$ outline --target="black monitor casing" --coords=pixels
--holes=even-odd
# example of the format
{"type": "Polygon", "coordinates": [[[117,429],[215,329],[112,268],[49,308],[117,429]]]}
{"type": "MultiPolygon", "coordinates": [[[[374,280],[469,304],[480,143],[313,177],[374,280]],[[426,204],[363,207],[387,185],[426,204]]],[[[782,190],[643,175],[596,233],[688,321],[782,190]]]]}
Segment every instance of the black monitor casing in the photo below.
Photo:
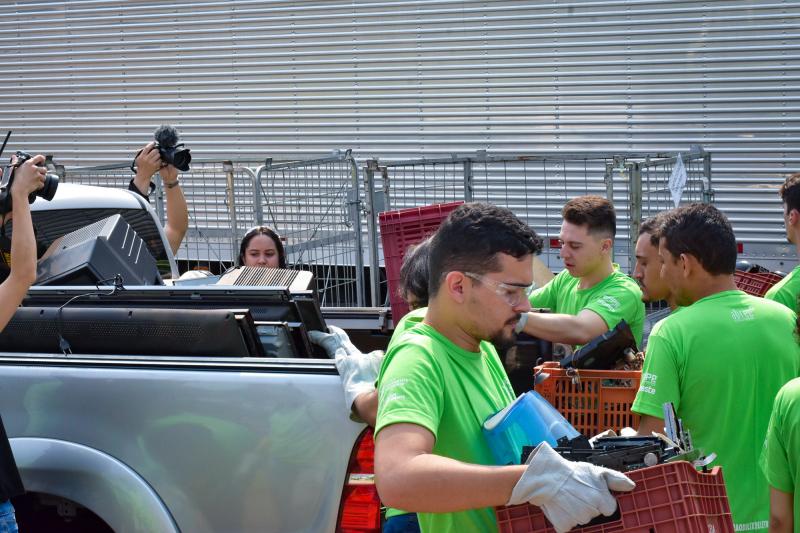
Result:
{"type": "Polygon", "coordinates": [[[37,269],[37,285],[81,285],[114,284],[115,276],[120,275],[123,285],[159,285],[163,284],[156,262],[145,243],[119,214],[101,220],[65,235],[53,242],[39,261],[37,269]]]}

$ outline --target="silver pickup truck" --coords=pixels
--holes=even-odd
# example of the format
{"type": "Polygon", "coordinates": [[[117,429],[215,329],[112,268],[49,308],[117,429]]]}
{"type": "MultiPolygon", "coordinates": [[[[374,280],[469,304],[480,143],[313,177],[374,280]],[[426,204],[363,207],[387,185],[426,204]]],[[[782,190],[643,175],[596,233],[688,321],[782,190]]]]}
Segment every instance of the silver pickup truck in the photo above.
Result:
{"type": "MultiPolygon", "coordinates": [[[[167,282],[133,286],[118,281],[101,285],[35,286],[0,338],[0,409],[28,495],[15,502],[22,531],[285,532],[380,531],[380,506],[372,481],[372,440],[370,431],[349,419],[334,362],[314,354],[305,341],[304,330],[332,323],[361,332],[372,343],[383,335],[382,313],[359,309],[319,311],[312,293],[265,286],[167,282]]],[[[63,184],[52,203],[38,199],[33,205],[34,227],[43,250],[65,235],[118,214],[162,264],[162,278],[177,277],[176,265],[152,208],[141,198],[126,191],[63,184]]]]}

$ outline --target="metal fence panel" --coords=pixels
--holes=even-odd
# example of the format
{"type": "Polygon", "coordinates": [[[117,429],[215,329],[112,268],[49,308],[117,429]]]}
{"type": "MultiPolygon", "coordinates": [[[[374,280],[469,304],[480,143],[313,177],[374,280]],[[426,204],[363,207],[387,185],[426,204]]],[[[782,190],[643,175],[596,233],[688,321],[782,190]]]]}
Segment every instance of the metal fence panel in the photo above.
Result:
{"type": "MultiPolygon", "coordinates": [[[[593,194],[612,199],[617,213],[617,232],[614,249],[615,259],[624,271],[631,271],[635,262],[634,249],[640,220],[674,206],[667,185],[678,154],[612,154],[606,155],[570,153],[521,156],[490,156],[481,151],[474,155],[435,159],[425,158],[397,161],[369,160],[364,172],[367,190],[375,190],[371,198],[370,216],[377,217],[377,212],[459,200],[488,202],[509,208],[546,240],[542,260],[554,271],[561,270],[562,264],[558,254],[558,237],[562,220],[560,211],[567,200],[580,195],[593,194]]],[[[710,157],[698,147],[680,156],[686,167],[687,180],[680,203],[710,201],[710,157]]],[[[381,261],[380,242],[377,233],[377,224],[373,221],[369,226],[373,262],[381,261]]],[[[385,294],[385,281],[380,281],[375,272],[370,280],[373,294],[385,294]]]]}
{"type": "MultiPolygon", "coordinates": [[[[316,276],[321,303],[326,306],[364,306],[363,260],[357,168],[349,149],[326,158],[284,163],[268,163],[217,161],[193,161],[190,170],[179,176],[189,212],[189,228],[176,255],[183,269],[206,269],[220,273],[236,262],[240,240],[250,227],[263,224],[271,226],[284,238],[290,268],[312,270],[316,276]]],[[[68,182],[126,189],[132,176],[130,168],[124,164],[69,170],[66,178],[68,182]]],[[[156,174],[154,198],[156,210],[163,225],[167,219],[161,180],[156,174]]]]}
{"type": "MultiPolygon", "coordinates": [[[[245,223],[253,220],[255,171],[258,162],[193,161],[190,170],[179,175],[189,214],[189,227],[176,256],[177,260],[185,262],[188,269],[207,269],[218,272],[231,263],[238,252],[237,233],[234,229],[236,220],[240,219],[245,223]]],[[[72,169],[67,172],[66,180],[73,183],[127,189],[133,174],[128,165],[107,165],[103,166],[72,169]]],[[[160,177],[157,173],[153,178],[156,188],[152,196],[155,209],[163,225],[166,220],[166,208],[163,189],[160,177]]]]}
{"type": "Polygon", "coordinates": [[[260,189],[259,206],[264,223],[277,231],[283,237],[288,261],[295,268],[304,268],[314,272],[322,306],[364,306],[364,274],[359,183],[357,167],[350,151],[346,150],[325,158],[293,162],[275,163],[269,161],[257,171],[257,182],[260,189]]]}

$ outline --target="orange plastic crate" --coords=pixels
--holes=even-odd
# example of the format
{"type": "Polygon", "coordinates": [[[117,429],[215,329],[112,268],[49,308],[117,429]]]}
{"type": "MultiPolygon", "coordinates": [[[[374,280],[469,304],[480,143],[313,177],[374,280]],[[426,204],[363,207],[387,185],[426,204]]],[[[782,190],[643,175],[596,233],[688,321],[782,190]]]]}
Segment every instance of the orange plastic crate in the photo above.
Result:
{"type": "Polygon", "coordinates": [[[535,386],[535,390],[547,400],[581,433],[590,437],[610,428],[618,431],[624,427],[638,428],[639,416],[631,412],[631,407],[640,383],[641,371],[589,370],[576,370],[580,382],[575,382],[573,376],[566,370],[560,368],[558,362],[547,362],[534,368],[535,375],[544,370],[550,377],[535,386]]]}
{"type": "MultiPolygon", "coordinates": [[[[600,524],[572,529],[572,533],[610,533],[615,532],[644,533],[709,533],[733,533],[734,529],[721,468],[716,466],[708,473],[700,473],[687,461],[678,461],[633,471],[626,474],[638,484],[632,492],[615,494],[620,512],[619,519],[600,524]]],[[[539,507],[523,505],[496,508],[499,533],[555,533],[539,507]]]]}
{"type": "Polygon", "coordinates": [[[734,280],[737,288],[749,294],[757,296],[763,296],[775,284],[783,278],[775,273],[752,273],[736,270],[734,274],[734,280]]]}
{"type": "Polygon", "coordinates": [[[379,213],[379,223],[384,256],[390,303],[392,310],[392,319],[395,324],[408,312],[409,308],[398,292],[400,273],[403,259],[409,247],[419,243],[435,232],[448,214],[464,202],[462,201],[448,203],[436,204],[428,206],[379,213]]]}

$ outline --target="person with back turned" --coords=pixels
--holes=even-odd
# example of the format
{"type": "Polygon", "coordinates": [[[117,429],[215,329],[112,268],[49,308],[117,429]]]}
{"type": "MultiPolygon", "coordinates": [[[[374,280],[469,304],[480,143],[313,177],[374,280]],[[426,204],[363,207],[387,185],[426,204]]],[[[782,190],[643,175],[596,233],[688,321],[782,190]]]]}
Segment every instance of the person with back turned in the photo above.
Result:
{"type": "Polygon", "coordinates": [[[736,239],[729,221],[717,208],[708,204],[692,204],[666,213],[660,228],[659,253],[662,263],[662,275],[679,310],[657,324],[650,335],[640,385],[631,410],[641,415],[639,433],[664,432],[663,403],[671,402],[683,424],[690,432],[694,446],[707,454],[717,453],[715,464],[722,466],[734,524],[737,531],[766,531],[769,517],[769,493],[767,481],[758,464],[774,398],[781,387],[800,373],[800,348],[794,338],[795,314],[785,306],[738,291],[733,278],[737,254],[736,239]]]}
{"type": "MultiPolygon", "coordinates": [[[[798,257],[800,257],[800,173],[796,173],[789,176],[781,186],[779,192],[782,201],[783,215],[787,240],[795,246],[798,257]]],[[[800,265],[794,268],[789,274],[769,289],[764,298],[767,298],[778,302],[795,311],[798,297],[800,293],[800,265]]]]}

